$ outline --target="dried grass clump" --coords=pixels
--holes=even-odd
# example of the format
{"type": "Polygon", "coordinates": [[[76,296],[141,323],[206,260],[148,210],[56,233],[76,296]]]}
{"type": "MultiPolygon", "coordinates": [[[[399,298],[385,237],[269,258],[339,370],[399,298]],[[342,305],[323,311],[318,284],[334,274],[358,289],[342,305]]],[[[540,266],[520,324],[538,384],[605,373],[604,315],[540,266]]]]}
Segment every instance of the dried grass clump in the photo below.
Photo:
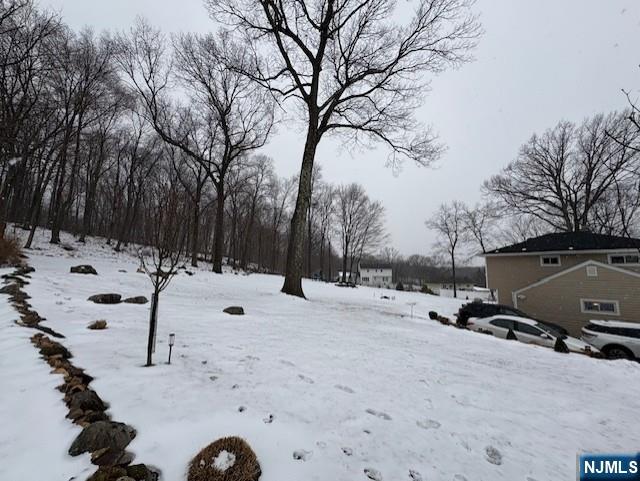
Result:
{"type": "Polygon", "coordinates": [[[217,440],[200,451],[193,459],[190,464],[188,474],[188,481],[257,481],[261,474],[261,470],[255,454],[249,445],[242,439],[238,437],[226,437],[217,440]],[[235,456],[235,464],[224,471],[217,469],[214,465],[214,461],[222,451],[227,451],[235,456]]]}
{"type": "Polygon", "coordinates": [[[17,239],[5,237],[0,239],[0,266],[19,266],[22,262],[21,254],[21,250],[17,239]]]}

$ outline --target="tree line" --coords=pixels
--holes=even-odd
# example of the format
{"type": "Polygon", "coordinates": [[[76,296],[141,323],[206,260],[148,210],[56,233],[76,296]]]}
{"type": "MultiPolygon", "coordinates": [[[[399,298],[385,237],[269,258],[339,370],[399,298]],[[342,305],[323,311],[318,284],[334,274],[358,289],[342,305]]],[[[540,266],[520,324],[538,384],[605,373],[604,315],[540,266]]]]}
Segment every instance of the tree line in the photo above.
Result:
{"type": "Polygon", "coordinates": [[[344,145],[362,146],[378,143],[389,150],[389,165],[397,169],[404,158],[427,166],[443,151],[434,134],[413,116],[430,74],[466,62],[480,30],[469,0],[421,0],[406,25],[390,21],[396,3],[390,0],[326,0],[322,2],[256,0],[204,2],[217,27],[211,34],[167,35],[140,18],[128,31],[116,32],[72,31],[57,14],[39,8],[33,0],[0,0],[0,236],[4,236],[8,220],[30,231],[25,247],[31,247],[37,226],[49,227],[54,245],[63,230],[71,232],[82,242],[89,236],[102,235],[117,251],[131,243],[152,244],[157,237],[158,209],[170,204],[176,212],[193,266],[205,257],[219,273],[225,257],[237,266],[285,273],[283,292],[302,297],[301,276],[330,277],[337,257],[342,257],[342,271],[351,270],[365,253],[379,246],[384,236],[383,206],[369,199],[360,185],[333,186],[323,181],[315,156],[320,139],[333,135],[344,145]],[[277,176],[273,161],[260,152],[282,120],[297,123],[306,133],[300,171],[294,178],[277,176]]]}
{"type": "Polygon", "coordinates": [[[491,177],[483,183],[482,190],[484,201],[470,207],[459,201],[442,204],[437,211],[425,224],[438,235],[437,247],[447,254],[454,276],[457,258],[487,252],[501,245],[516,243],[550,232],[572,232],[587,231],[602,234],[632,237],[640,235],[640,123],[638,119],[639,109],[628,95],[630,108],[619,112],[597,114],[580,122],[562,121],[541,134],[535,134],[521,146],[517,155],[501,172],[491,177]]]}

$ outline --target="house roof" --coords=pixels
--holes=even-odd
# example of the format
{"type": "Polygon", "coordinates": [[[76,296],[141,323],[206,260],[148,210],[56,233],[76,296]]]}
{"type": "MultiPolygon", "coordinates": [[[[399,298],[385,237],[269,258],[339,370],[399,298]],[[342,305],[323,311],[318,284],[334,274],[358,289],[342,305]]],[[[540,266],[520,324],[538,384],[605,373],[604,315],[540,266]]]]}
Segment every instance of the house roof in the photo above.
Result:
{"type": "Polygon", "coordinates": [[[387,263],[373,263],[363,262],[359,264],[360,269],[392,269],[392,265],[387,263]]]}
{"type": "Polygon", "coordinates": [[[533,238],[530,238],[525,241],[500,248],[487,252],[488,255],[496,254],[541,252],[560,251],[585,251],[602,250],[625,249],[640,249],[640,239],[609,235],[599,234],[584,231],[582,232],[571,232],[553,233],[533,238]]]}

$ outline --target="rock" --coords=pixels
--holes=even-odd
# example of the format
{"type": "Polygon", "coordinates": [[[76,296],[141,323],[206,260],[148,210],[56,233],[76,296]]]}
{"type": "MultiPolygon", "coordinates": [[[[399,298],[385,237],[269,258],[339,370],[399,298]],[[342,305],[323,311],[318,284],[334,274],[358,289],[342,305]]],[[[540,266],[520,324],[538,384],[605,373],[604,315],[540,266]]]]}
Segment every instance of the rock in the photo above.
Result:
{"type": "Polygon", "coordinates": [[[41,318],[37,312],[28,310],[28,311],[21,316],[21,320],[24,325],[31,327],[35,326],[44,319],[42,318],[41,318]]]}
{"type": "Polygon", "coordinates": [[[131,465],[126,468],[127,475],[132,478],[136,481],[154,481],[156,478],[156,474],[152,471],[144,464],[137,464],[135,465],[131,465]]]}
{"type": "Polygon", "coordinates": [[[92,296],[88,298],[88,302],[89,301],[99,304],[117,304],[121,302],[121,295],[113,293],[107,293],[105,294],[97,294],[92,296]]]}
{"type": "Polygon", "coordinates": [[[224,309],[223,312],[232,315],[245,315],[243,307],[239,306],[231,306],[224,309]]]}
{"type": "Polygon", "coordinates": [[[13,295],[17,294],[20,290],[20,286],[16,283],[12,283],[4,286],[5,287],[0,288],[0,294],[4,294],[13,295]]]}
{"type": "Polygon", "coordinates": [[[89,423],[94,423],[98,421],[109,421],[109,417],[103,412],[95,412],[91,411],[93,412],[86,413],[83,419],[89,423]]]}
{"type": "Polygon", "coordinates": [[[79,409],[86,411],[95,411],[99,412],[107,410],[107,405],[102,400],[94,391],[88,389],[76,393],[72,395],[68,403],[70,410],[79,409]]]}
{"type": "Polygon", "coordinates": [[[133,455],[125,451],[110,449],[112,448],[104,448],[91,454],[91,463],[98,466],[127,466],[133,459],[133,455]]]}
{"type": "Polygon", "coordinates": [[[30,266],[20,266],[15,271],[17,275],[26,276],[31,273],[35,272],[35,268],[34,268],[30,266]]]}
{"type": "Polygon", "coordinates": [[[438,313],[435,311],[429,311],[428,315],[431,320],[438,320],[438,313]]]}
{"type": "Polygon", "coordinates": [[[65,250],[66,251],[70,252],[75,251],[75,248],[69,244],[67,243],[62,243],[64,244],[60,244],[61,248],[65,250]]]}
{"type": "Polygon", "coordinates": [[[125,468],[119,466],[113,467],[108,467],[104,466],[99,468],[87,481],[117,481],[118,479],[127,475],[125,468]]]}
{"type": "Polygon", "coordinates": [[[79,266],[74,266],[70,268],[70,273],[85,274],[98,275],[97,271],[90,265],[77,265],[79,266]]]}
{"type": "Polygon", "coordinates": [[[145,304],[149,302],[149,300],[144,296],[137,296],[135,297],[131,297],[123,300],[124,303],[135,304],[145,304]]]}
{"type": "Polygon", "coordinates": [[[106,320],[97,320],[90,324],[89,324],[87,328],[91,330],[103,330],[107,328],[107,324],[106,320]]]}
{"type": "Polygon", "coordinates": [[[94,452],[104,448],[110,448],[115,451],[123,451],[130,442],[135,438],[136,434],[135,430],[126,424],[109,421],[98,421],[85,427],[80,434],[76,437],[68,451],[71,456],[77,456],[86,452],[94,452]]]}
{"type": "Polygon", "coordinates": [[[60,344],[54,341],[49,340],[40,344],[40,353],[46,357],[59,356],[60,359],[68,359],[72,357],[70,352],[66,348],[60,344]]]}

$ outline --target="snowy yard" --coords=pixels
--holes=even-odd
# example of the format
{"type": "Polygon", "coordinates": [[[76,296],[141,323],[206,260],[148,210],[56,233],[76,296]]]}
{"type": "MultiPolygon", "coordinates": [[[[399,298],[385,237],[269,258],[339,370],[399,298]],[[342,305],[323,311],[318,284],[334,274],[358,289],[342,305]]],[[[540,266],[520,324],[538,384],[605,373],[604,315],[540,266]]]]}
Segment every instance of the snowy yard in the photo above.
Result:
{"type": "MultiPolygon", "coordinates": [[[[279,294],[282,278],[268,275],[216,275],[201,269],[192,277],[180,274],[160,299],[158,342],[154,368],[144,368],[149,305],[100,306],[85,300],[94,293],[115,292],[127,296],[150,295],[149,278],[136,272],[137,261],[128,254],[114,255],[109,248],[92,243],[71,253],[49,246],[38,236],[40,250],[30,251],[30,263],[37,270],[26,289],[33,305],[51,327],[68,337],[62,342],[74,353],[74,362],[96,378],[92,386],[110,405],[113,418],[136,427],[139,434],[129,447],[138,461],[160,467],[165,481],[183,480],[189,460],[205,445],[224,435],[240,435],[252,445],[262,466],[262,481],[368,481],[365,472],[382,480],[563,481],[575,478],[576,454],[582,451],[635,451],[640,445],[640,432],[632,426],[640,409],[640,364],[623,361],[608,362],[505,341],[444,326],[427,319],[429,309],[452,317],[460,302],[421,294],[369,289],[345,289],[308,281],[304,286],[308,302],[279,294]],[[69,274],[69,267],[84,263],[94,265],[99,276],[69,274]],[[171,366],[166,365],[168,333],[177,333],[171,366]],[[109,328],[101,332],[85,329],[95,319],[107,319],[109,328]],[[241,304],[246,316],[224,315],[222,308],[241,304]],[[414,319],[409,318],[409,302],[416,302],[414,319]],[[381,293],[396,297],[380,300],[381,293]]],[[[48,480],[87,476],[88,455],[79,460],[65,456],[72,438],[80,429],[64,419],[65,410],[48,367],[27,340],[34,331],[13,326],[13,317],[3,299],[0,306],[2,402],[0,406],[0,479],[41,479],[26,452],[35,448],[60,468],[48,480]]]]}

